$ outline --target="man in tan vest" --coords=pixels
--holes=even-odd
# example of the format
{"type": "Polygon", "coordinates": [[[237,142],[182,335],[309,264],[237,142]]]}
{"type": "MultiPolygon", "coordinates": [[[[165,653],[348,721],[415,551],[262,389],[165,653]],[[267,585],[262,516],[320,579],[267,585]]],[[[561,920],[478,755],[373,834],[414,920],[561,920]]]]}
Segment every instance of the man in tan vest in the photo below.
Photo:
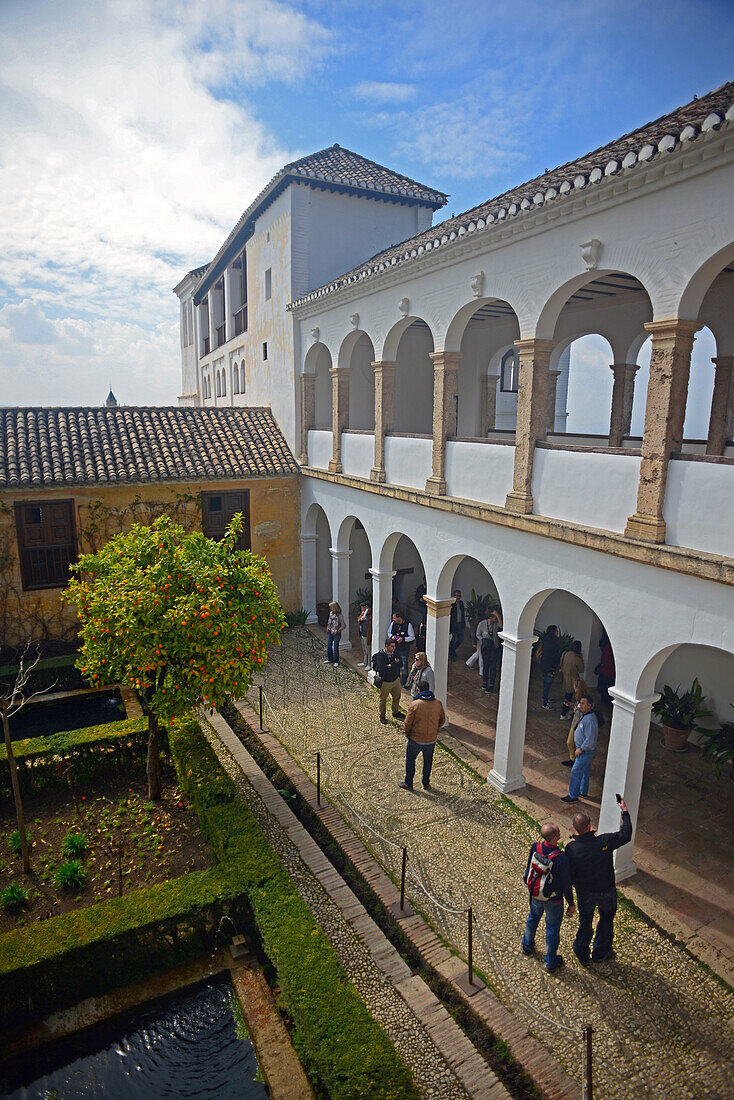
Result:
{"type": "Polygon", "coordinates": [[[437,735],[446,718],[443,706],[436,698],[426,682],[422,679],[419,684],[420,693],[408,707],[404,723],[404,731],[407,739],[406,752],[405,779],[398,784],[402,789],[413,791],[413,785],[416,761],[419,754],[423,754],[422,784],[425,791],[430,789],[430,778],[437,735]]]}

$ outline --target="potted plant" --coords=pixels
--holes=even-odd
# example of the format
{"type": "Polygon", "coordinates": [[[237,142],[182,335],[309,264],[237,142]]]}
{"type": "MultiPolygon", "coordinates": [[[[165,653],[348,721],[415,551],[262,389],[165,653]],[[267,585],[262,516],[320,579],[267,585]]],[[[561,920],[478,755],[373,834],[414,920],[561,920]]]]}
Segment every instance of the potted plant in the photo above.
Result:
{"type": "Polygon", "coordinates": [[[680,687],[674,689],[667,684],[663,687],[660,699],[653,705],[652,711],[660,720],[664,736],[664,746],[671,751],[682,752],[686,750],[688,738],[691,732],[699,728],[698,723],[700,719],[710,717],[712,712],[704,706],[705,696],[696,677],[690,689],[681,693],[680,687]]]}
{"type": "Polygon", "coordinates": [[[718,729],[710,730],[701,730],[702,742],[702,755],[714,761],[717,776],[720,777],[724,766],[729,765],[730,779],[734,782],[734,722],[724,722],[718,729]]]}

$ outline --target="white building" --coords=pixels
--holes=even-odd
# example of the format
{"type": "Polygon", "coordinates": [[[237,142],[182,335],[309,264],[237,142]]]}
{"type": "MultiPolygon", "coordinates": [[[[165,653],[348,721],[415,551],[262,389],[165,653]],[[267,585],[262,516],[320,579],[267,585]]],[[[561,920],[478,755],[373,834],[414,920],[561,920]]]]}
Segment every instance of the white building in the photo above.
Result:
{"type": "MultiPolygon", "coordinates": [[[[491,781],[503,792],[521,788],[531,648],[535,630],[553,621],[581,640],[588,668],[598,661],[597,641],[605,628],[615,652],[617,680],[599,827],[617,827],[615,791],[623,791],[636,819],[653,701],[662,683],[688,687],[696,674],[721,720],[731,719],[734,685],[734,84],[729,84],[636,131],[433,228],[429,218],[445,197],[411,181],[371,184],[359,171],[403,179],[340,149],[329,150],[284,169],[247,211],[210,266],[187,276],[177,288],[183,310],[184,402],[271,404],[302,465],[303,606],[334,598],[346,609],[371,575],[377,640],[385,633],[395,579],[405,603],[425,572],[428,609],[427,649],[441,696],[447,683],[448,618],[454,586],[497,594],[504,616],[504,653],[491,781]],[[591,436],[564,433],[570,344],[591,332],[607,338],[613,379],[607,435],[591,436]],[[705,325],[715,341],[715,378],[707,439],[683,439],[692,344],[705,325]],[[639,355],[647,339],[653,344],[647,397],[634,391],[639,355]],[[633,403],[645,400],[644,437],[629,437],[633,403]],[[246,270],[248,325],[236,327],[241,293],[237,272],[246,270]],[[334,157],[361,167],[335,168],[334,157]]],[[[634,872],[631,844],[617,855],[620,876],[634,872]]]]}

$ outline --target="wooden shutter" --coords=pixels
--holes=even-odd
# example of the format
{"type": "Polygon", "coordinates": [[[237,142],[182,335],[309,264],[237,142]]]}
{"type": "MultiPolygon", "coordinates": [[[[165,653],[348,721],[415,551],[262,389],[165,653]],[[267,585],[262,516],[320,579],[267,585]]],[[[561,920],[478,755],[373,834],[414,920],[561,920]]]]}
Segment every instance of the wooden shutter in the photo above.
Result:
{"type": "Polygon", "coordinates": [[[238,512],[242,514],[242,532],[238,540],[237,549],[251,549],[250,524],[249,490],[242,490],[237,492],[203,493],[202,504],[203,513],[202,520],[202,526],[204,534],[218,542],[223,537],[227,526],[234,515],[238,512]]]}
{"type": "Polygon", "coordinates": [[[37,502],[15,503],[16,523],[20,556],[22,581],[24,590],[64,586],[69,582],[69,565],[76,561],[77,555],[72,501],[55,501],[37,502]]]}

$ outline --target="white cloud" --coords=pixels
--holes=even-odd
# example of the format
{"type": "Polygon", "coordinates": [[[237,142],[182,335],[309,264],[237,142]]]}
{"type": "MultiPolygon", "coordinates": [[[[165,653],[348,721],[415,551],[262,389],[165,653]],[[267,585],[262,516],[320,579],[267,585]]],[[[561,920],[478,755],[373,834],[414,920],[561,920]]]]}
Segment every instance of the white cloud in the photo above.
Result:
{"type": "Polygon", "coordinates": [[[407,83],[366,81],[356,84],[353,90],[355,95],[359,99],[388,103],[404,103],[414,98],[417,93],[417,89],[415,85],[407,83]]]}
{"type": "MultiPolygon", "coordinates": [[[[330,48],[330,34],[316,22],[274,0],[226,0],[162,5],[155,0],[59,0],[0,6],[0,26],[4,51],[0,80],[0,131],[4,136],[0,157],[0,286],[11,311],[2,322],[17,342],[0,351],[0,388],[3,402],[27,403],[31,375],[13,368],[25,362],[20,343],[74,346],[99,345],[102,334],[114,342],[105,353],[106,372],[114,381],[114,354],[129,379],[141,378],[137,400],[148,400],[146,373],[133,365],[152,362],[153,346],[144,333],[160,333],[177,324],[178,304],[170,290],[186,270],[210,258],[250,200],[293,152],[278,145],[251,111],[227,98],[227,83],[254,84],[266,79],[293,82],[320,64],[330,48]],[[67,318],[65,326],[50,324],[48,318],[67,318]]],[[[177,394],[178,348],[167,337],[157,349],[169,380],[168,402],[177,394]]],[[[76,386],[66,397],[78,401],[76,386]]]]}

